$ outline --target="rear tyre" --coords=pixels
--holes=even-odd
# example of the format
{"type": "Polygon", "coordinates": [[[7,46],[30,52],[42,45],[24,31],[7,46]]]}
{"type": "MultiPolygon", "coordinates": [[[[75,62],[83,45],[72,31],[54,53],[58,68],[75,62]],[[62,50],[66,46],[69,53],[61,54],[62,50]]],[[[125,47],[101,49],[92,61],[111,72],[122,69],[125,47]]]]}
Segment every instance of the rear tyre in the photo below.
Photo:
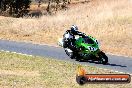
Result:
{"type": "Polygon", "coordinates": [[[99,54],[100,62],[99,60],[100,63],[105,65],[106,64],[108,63],[108,58],[105,54],[105,53],[101,51],[99,54]]]}
{"type": "Polygon", "coordinates": [[[80,61],[79,62],[83,60],[79,59],[81,58],[75,57],[76,61],[80,61]]]}

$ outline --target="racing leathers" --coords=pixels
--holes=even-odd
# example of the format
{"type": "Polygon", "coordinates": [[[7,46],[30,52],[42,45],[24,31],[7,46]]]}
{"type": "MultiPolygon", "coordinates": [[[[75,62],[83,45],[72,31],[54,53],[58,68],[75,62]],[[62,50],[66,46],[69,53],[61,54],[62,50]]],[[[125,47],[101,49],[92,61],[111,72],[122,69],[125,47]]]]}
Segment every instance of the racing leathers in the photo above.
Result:
{"type": "Polygon", "coordinates": [[[67,47],[73,51],[79,51],[79,50],[75,45],[75,40],[76,42],[75,35],[78,35],[84,37],[82,38],[86,37],[86,34],[81,32],[77,31],[72,32],[71,30],[68,30],[64,33],[63,38],[63,43],[64,41],[63,47],[66,48],[67,48],[67,47]]]}

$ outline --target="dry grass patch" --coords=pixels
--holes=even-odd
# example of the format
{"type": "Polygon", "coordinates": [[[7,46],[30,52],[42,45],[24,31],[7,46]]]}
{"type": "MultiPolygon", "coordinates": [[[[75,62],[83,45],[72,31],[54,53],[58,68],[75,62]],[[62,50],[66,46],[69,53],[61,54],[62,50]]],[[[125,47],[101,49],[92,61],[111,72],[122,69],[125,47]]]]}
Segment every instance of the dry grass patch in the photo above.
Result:
{"type": "Polygon", "coordinates": [[[16,71],[18,70],[13,71],[7,70],[0,70],[0,74],[3,75],[10,75],[23,76],[27,77],[28,76],[39,76],[39,73],[36,71],[29,71],[31,72],[23,70],[20,70],[16,71]]]}
{"type": "MultiPolygon", "coordinates": [[[[3,88],[81,88],[87,88],[85,87],[92,88],[111,88],[115,87],[122,88],[130,88],[132,85],[132,83],[126,84],[87,84],[83,86],[79,86],[76,82],[75,79],[76,75],[76,71],[79,64],[78,64],[71,62],[62,61],[44,57],[45,58],[39,57],[37,57],[33,56],[33,57],[16,54],[10,53],[0,52],[0,87],[3,88]]],[[[86,69],[87,73],[100,74],[109,74],[114,73],[114,74],[116,73],[108,70],[99,69],[99,68],[86,65],[84,65],[82,66],[86,69]]]]}

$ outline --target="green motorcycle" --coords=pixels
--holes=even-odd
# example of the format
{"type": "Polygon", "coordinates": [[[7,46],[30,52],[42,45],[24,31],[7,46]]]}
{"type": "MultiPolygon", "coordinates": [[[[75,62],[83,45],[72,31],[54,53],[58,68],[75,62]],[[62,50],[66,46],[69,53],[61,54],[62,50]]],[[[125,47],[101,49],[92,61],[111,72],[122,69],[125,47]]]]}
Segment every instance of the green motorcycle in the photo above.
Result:
{"type": "MultiPolygon", "coordinates": [[[[79,52],[75,52],[73,51],[68,48],[64,48],[65,51],[68,56],[73,59],[74,58],[79,61],[84,60],[91,60],[93,63],[93,61],[97,61],[102,64],[107,64],[108,62],[108,57],[105,55],[106,54],[99,49],[99,45],[97,40],[91,36],[87,36],[84,38],[80,37],[76,38],[75,45],[79,50],[79,52]]],[[[63,39],[60,39],[59,41],[59,45],[63,47],[63,39]]]]}

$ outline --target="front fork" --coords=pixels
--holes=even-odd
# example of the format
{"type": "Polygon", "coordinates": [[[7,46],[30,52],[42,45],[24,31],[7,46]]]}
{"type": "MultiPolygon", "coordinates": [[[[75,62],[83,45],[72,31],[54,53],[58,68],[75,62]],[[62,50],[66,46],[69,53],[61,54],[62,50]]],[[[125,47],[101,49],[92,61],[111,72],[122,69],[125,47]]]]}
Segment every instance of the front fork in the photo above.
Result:
{"type": "Polygon", "coordinates": [[[101,51],[99,48],[95,53],[95,56],[98,57],[99,57],[99,55],[101,51]]]}

